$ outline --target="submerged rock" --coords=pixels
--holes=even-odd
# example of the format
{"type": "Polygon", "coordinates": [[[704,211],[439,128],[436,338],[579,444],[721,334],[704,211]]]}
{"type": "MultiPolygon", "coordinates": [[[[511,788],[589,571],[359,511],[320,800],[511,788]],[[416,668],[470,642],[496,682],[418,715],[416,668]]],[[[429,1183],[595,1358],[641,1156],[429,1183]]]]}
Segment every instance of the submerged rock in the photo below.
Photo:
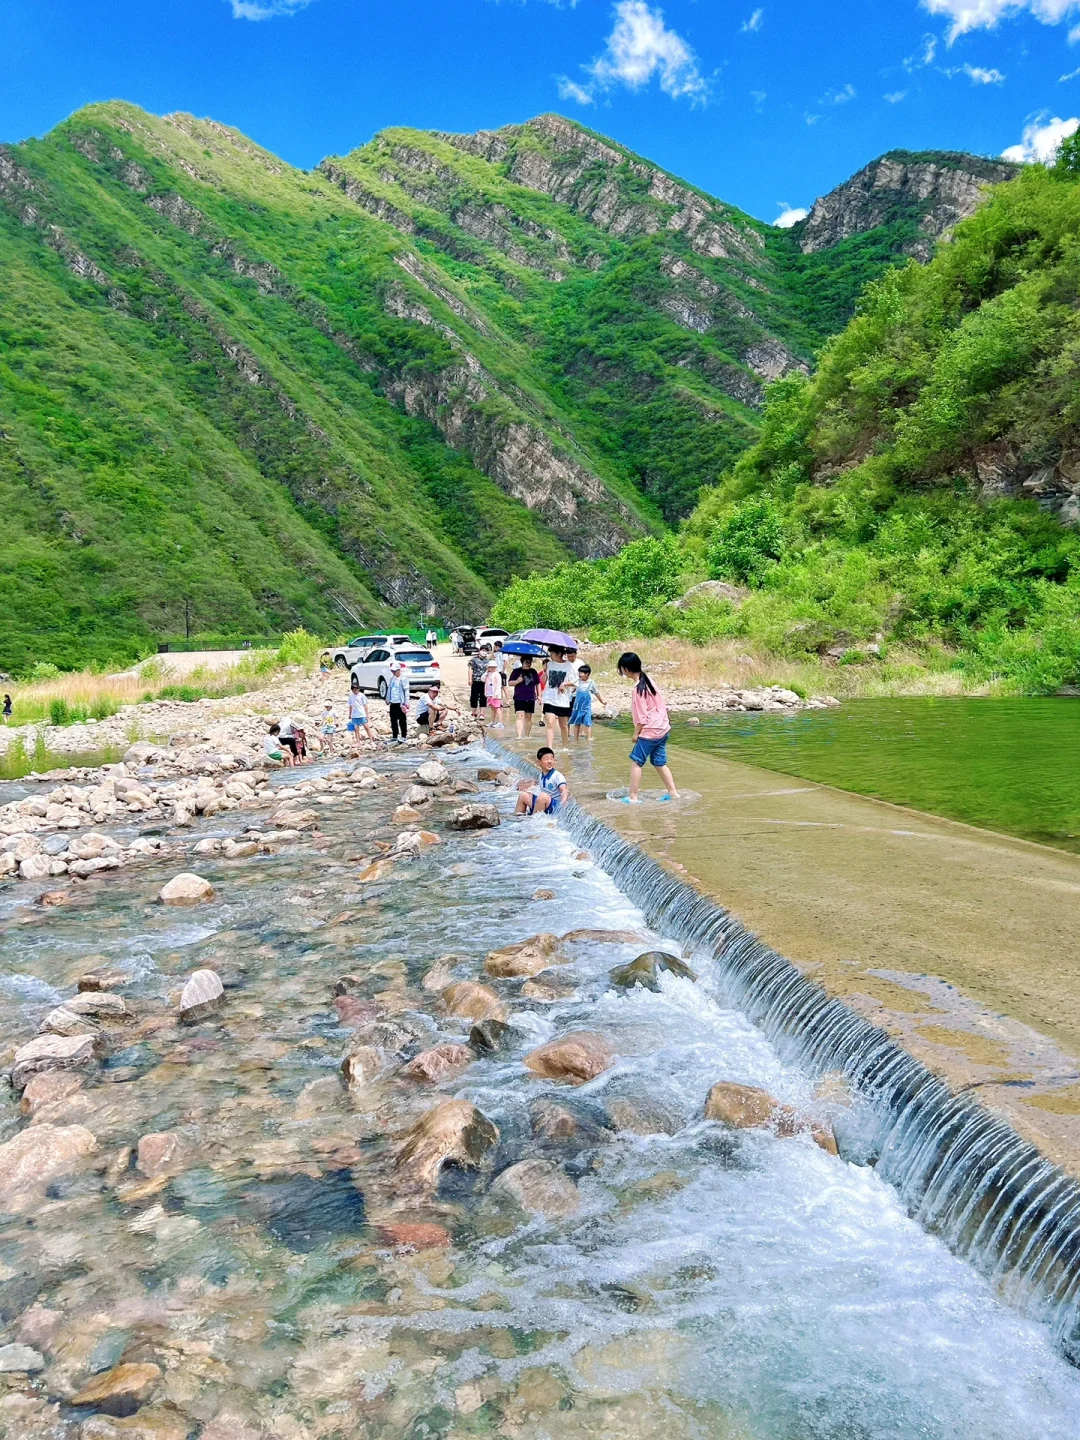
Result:
{"type": "Polygon", "coordinates": [[[161,903],[171,905],[186,905],[200,903],[213,898],[214,892],[210,882],[195,874],[187,872],[179,874],[163,886],[158,897],[161,903]]]}
{"type": "Polygon", "coordinates": [[[529,1111],[532,1132],[537,1139],[552,1144],[568,1145],[574,1148],[590,1147],[608,1142],[612,1138],[611,1132],[587,1115],[552,1100],[542,1099],[534,1102],[529,1111]]]}
{"type": "Polygon", "coordinates": [[[343,1059],[340,1068],[347,1085],[351,1088],[359,1088],[367,1084],[379,1074],[386,1066],[386,1057],[381,1050],[373,1046],[364,1044],[350,1050],[343,1059]]]}
{"type": "Polygon", "coordinates": [[[694,971],[680,959],[664,952],[650,950],[627,964],[613,969],[610,973],[611,982],[618,987],[627,989],[639,986],[655,991],[661,990],[657,972],[666,971],[680,977],[695,981],[697,977],[694,971]]]}
{"type": "Polygon", "coordinates": [[[531,1159],[519,1162],[501,1173],[492,1184],[490,1194],[508,1200],[526,1213],[538,1214],[548,1219],[558,1219],[573,1213],[579,1208],[580,1201],[576,1186],[562,1170],[550,1161],[531,1159]]]}
{"type": "Polygon", "coordinates": [[[141,1136],[137,1148],[137,1169],[150,1180],[178,1174],[186,1168],[181,1137],[174,1132],[156,1132],[141,1136]]]}
{"type": "Polygon", "coordinates": [[[82,1158],[96,1150],[96,1139],[90,1131],[79,1125],[63,1127],[41,1124],[22,1131],[0,1147],[0,1200],[5,1202],[19,1195],[38,1189],[57,1177],[73,1172],[82,1158]]]}
{"type": "Polygon", "coordinates": [[[524,1057],[524,1062],[529,1069],[541,1077],[578,1085],[585,1083],[610,1068],[615,1058],[614,1050],[607,1039],[597,1032],[574,1032],[536,1048],[524,1057]]]}
{"type": "Polygon", "coordinates": [[[51,1105],[68,1099],[82,1088],[83,1080],[81,1076],[70,1071],[45,1071],[31,1077],[24,1088],[20,1103],[21,1112],[31,1116],[46,1105],[51,1105]]]}
{"type": "Polygon", "coordinates": [[[459,1073],[475,1060],[475,1055],[469,1046],[458,1043],[445,1043],[422,1052],[402,1068],[401,1073],[404,1078],[436,1084],[459,1073]]]}
{"type": "Polygon", "coordinates": [[[216,971],[209,969],[201,969],[194,972],[184,985],[179,1004],[179,1016],[182,1022],[192,1023],[202,1019],[220,1005],[224,997],[224,987],[220,976],[216,971]]]}
{"type": "Polygon", "coordinates": [[[830,1127],[801,1114],[793,1107],[782,1103],[762,1089],[733,1082],[719,1082],[710,1089],[704,1109],[704,1118],[717,1121],[731,1129],[771,1128],[779,1137],[788,1138],[800,1133],[809,1133],[820,1147],[834,1155],[838,1153],[835,1138],[830,1127]]]}
{"type": "Polygon", "coordinates": [[[451,1234],[442,1226],[434,1223],[418,1222],[391,1222],[379,1226],[379,1234],[384,1243],[399,1251],[416,1251],[444,1247],[451,1244],[451,1234]]]}
{"type": "Polygon", "coordinates": [[[44,1356],[29,1346],[18,1342],[0,1346],[0,1374],[17,1373],[34,1373],[45,1368],[44,1356]]]}
{"type": "Polygon", "coordinates": [[[489,952],[484,963],[485,972],[494,978],[531,977],[556,964],[565,963],[565,958],[558,955],[558,939],[554,934],[542,933],[524,941],[489,952]]]}
{"type": "Polygon", "coordinates": [[[132,1416],[152,1395],[163,1377],[159,1365],[151,1363],[131,1363],[119,1365],[102,1375],[95,1376],[74,1395],[70,1402],[72,1406],[91,1408],[113,1416],[132,1416]]]}
{"type": "Polygon", "coordinates": [[[422,989],[429,992],[441,992],[454,983],[452,971],[455,966],[464,962],[468,957],[453,954],[439,956],[425,974],[421,982],[422,989]]]}
{"type": "Polygon", "coordinates": [[[506,1022],[493,1018],[489,1018],[474,1025],[470,1031],[469,1044],[478,1052],[485,1054],[496,1053],[506,1048],[514,1032],[512,1027],[506,1022]]]}
{"type": "Polygon", "coordinates": [[[492,804],[481,804],[477,803],[463,806],[455,811],[447,823],[449,828],[460,831],[473,831],[500,826],[501,820],[497,807],[492,804]]]}
{"type": "Polygon", "coordinates": [[[402,1180],[418,1189],[434,1189],[444,1164],[452,1163],[464,1168],[478,1168],[485,1153],[499,1141],[499,1132],[495,1125],[467,1100],[449,1100],[427,1112],[407,1132],[395,1162],[395,1168],[402,1180]]]}
{"type": "Polygon", "coordinates": [[[129,972],[114,966],[102,965],[88,971],[76,979],[76,987],[79,992],[101,992],[120,988],[132,981],[133,977],[129,972]]]}
{"type": "Polygon", "coordinates": [[[488,1019],[507,1020],[509,1012],[507,1006],[488,988],[475,982],[462,981],[452,984],[442,992],[441,1003],[447,1014],[480,1022],[488,1019]]]}

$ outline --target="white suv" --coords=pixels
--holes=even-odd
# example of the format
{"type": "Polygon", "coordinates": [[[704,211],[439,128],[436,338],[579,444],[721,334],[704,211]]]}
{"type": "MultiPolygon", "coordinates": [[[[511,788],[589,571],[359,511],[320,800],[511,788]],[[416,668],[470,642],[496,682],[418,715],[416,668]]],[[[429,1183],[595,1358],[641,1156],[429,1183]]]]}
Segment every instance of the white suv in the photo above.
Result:
{"type": "Polygon", "coordinates": [[[391,635],[385,634],[359,636],[349,640],[344,646],[332,647],[326,651],[336,667],[342,669],[352,667],[365,658],[370,651],[378,646],[407,645],[412,643],[409,636],[400,634],[391,635]]]}
{"type": "Polygon", "coordinates": [[[368,653],[364,660],[352,667],[352,673],[358,680],[362,691],[377,693],[385,701],[392,675],[390,668],[391,661],[400,662],[403,676],[411,690],[425,688],[434,683],[442,683],[439,663],[426,648],[408,640],[403,644],[379,646],[368,653]]]}

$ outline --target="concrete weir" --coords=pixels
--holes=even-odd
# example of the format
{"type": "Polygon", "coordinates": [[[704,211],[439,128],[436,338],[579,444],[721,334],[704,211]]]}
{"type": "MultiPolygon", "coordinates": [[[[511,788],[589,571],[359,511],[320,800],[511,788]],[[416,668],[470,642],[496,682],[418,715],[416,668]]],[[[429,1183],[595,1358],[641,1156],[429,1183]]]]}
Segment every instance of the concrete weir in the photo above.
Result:
{"type": "MultiPolygon", "coordinates": [[[[862,862],[889,889],[889,846],[874,835],[903,834],[903,824],[961,847],[981,842],[986,853],[1022,853],[1030,886],[1025,893],[1064,896],[1063,915],[1049,919],[1067,935],[1072,873],[1080,883],[1080,864],[1074,858],[835,792],[708,756],[676,751],[671,761],[687,798],[676,806],[623,807],[613,803],[609,790],[625,781],[626,737],[598,730],[592,745],[558,753],[558,762],[572,782],[576,798],[560,821],[644,912],[651,925],[713,957],[728,998],[766,1034],[781,1053],[821,1073],[839,1070],[868,1104],[874,1121],[865,1159],[896,1189],[909,1213],[992,1280],[1010,1302],[1049,1325],[1066,1356],[1080,1364],[1080,1193],[1078,1149],[1067,1142],[1049,1147],[1011,1112],[976,1097],[980,1082],[960,1078],[954,1061],[934,1067],[908,1047],[902,1025],[886,1027],[861,1013],[819,958],[806,971],[776,948],[768,931],[761,937],[724,902],[722,866],[704,854],[705,834],[722,855],[740,828],[717,825],[717,795],[742,783],[754,795],[820,795],[833,820],[780,816],[803,828],[828,825],[849,831],[862,862]]],[[[1059,1088],[1077,1066],[1057,1038],[1030,1029],[1021,1003],[1019,1020],[991,1012],[976,989],[956,1001],[962,1021],[991,1015],[1019,1045],[1027,1035],[1030,1068],[1044,1073],[1018,1082],[1059,1088]]],[[[911,975],[879,939],[873,952],[889,985],[918,999],[956,978],[946,973],[911,975]],[[895,976],[924,982],[922,990],[901,986],[895,976]]],[[[926,873],[897,879],[922,885],[931,912],[935,866],[941,887],[949,884],[949,871],[922,846],[917,866],[926,873]]],[[[743,865],[730,865],[751,911],[769,913],[763,898],[777,884],[776,876],[760,876],[755,900],[743,865]]],[[[526,771],[535,745],[489,743],[489,748],[526,771]]],[[[797,894],[809,877],[780,857],[776,868],[797,894]]],[[[989,907],[998,881],[991,867],[984,879],[989,907]]]]}

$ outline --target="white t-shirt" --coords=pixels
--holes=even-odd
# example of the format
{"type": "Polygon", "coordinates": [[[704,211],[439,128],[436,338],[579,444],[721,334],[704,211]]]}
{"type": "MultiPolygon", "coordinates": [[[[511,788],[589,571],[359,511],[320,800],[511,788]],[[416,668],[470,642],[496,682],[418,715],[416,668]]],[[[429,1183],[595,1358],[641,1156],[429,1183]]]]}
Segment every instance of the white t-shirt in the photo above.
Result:
{"type": "Polygon", "coordinates": [[[554,800],[558,801],[560,787],[567,784],[566,778],[556,767],[549,772],[541,775],[539,783],[541,789],[552,795],[554,800]]]}
{"type": "Polygon", "coordinates": [[[265,753],[269,756],[273,756],[281,753],[281,746],[279,741],[279,737],[268,733],[264,740],[264,747],[265,753]]]}
{"type": "Polygon", "coordinates": [[[348,711],[350,720],[365,720],[367,715],[366,700],[363,694],[350,691],[348,699],[348,711]]]}
{"type": "Polygon", "coordinates": [[[558,661],[552,660],[549,664],[547,675],[547,686],[544,692],[544,704],[568,709],[571,707],[577,682],[577,661],[558,661]]]}

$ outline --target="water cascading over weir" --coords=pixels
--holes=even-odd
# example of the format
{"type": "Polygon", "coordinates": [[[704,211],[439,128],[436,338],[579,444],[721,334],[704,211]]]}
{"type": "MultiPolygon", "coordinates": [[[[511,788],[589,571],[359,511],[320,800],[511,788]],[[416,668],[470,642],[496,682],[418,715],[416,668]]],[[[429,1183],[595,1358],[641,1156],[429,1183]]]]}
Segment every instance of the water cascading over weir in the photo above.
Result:
{"type": "MultiPolygon", "coordinates": [[[[783,1056],[821,1072],[839,1070],[868,1106],[874,1121],[863,1158],[896,1190],[910,1215],[991,1280],[1008,1302],[1049,1326],[1067,1359],[1080,1366],[1080,1185],[969,1094],[955,1092],[893,1039],[807,977],[792,962],[769,947],[719,904],[672,874],[573,801],[559,815],[560,822],[642,910],[651,925],[715,961],[715,977],[731,1003],[759,1027],[783,1056]]],[[[534,777],[538,772],[514,752],[488,739],[484,748],[510,766],[534,777]]]]}

